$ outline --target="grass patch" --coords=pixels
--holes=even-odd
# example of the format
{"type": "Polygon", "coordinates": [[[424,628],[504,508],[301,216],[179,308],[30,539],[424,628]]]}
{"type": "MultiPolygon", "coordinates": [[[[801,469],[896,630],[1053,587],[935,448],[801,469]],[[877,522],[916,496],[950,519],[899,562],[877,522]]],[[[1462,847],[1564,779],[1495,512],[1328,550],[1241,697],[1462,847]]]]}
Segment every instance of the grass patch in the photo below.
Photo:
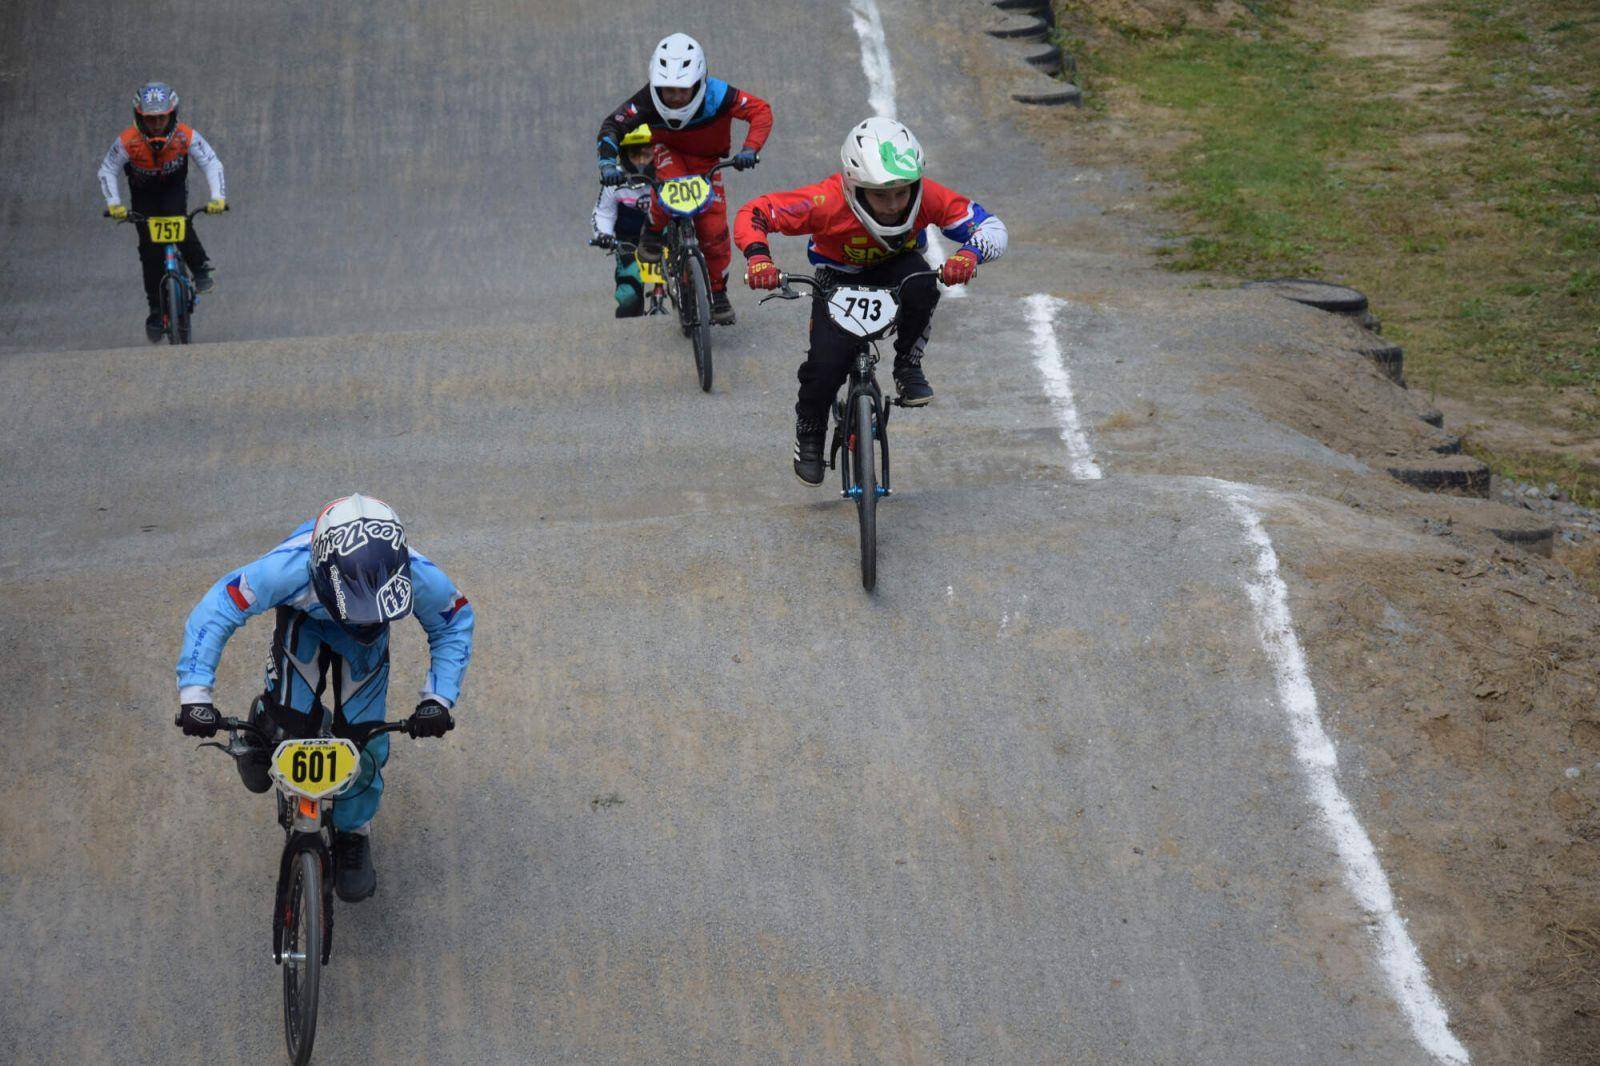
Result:
{"type": "MultiPolygon", "coordinates": [[[[1186,239],[1166,253],[1171,266],[1253,277],[1293,274],[1340,280],[1369,292],[1392,337],[1406,347],[1408,377],[1420,387],[1515,413],[1516,421],[1565,433],[1600,430],[1600,19],[1591,0],[1347,0],[1315,5],[1178,3],[1174,0],[1067,0],[1058,4],[1063,35],[1074,41],[1091,106],[1161,135],[1148,166],[1175,190],[1168,204],[1185,220],[1186,239]]],[[[1525,450],[1498,456],[1506,472],[1534,480],[1557,480],[1576,497],[1600,493],[1600,470],[1525,450]]]]}

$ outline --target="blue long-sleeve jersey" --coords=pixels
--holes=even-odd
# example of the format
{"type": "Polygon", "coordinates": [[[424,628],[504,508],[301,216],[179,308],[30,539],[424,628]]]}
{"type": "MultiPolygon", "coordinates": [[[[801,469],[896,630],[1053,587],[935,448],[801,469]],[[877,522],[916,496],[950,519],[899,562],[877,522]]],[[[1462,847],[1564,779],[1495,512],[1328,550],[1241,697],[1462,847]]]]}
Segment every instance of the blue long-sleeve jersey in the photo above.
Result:
{"type": "MultiPolygon", "coordinates": [[[[226,575],[208,590],[188,617],[176,671],[181,703],[212,702],[217,667],[226,642],[249,618],[279,607],[290,607],[320,621],[332,620],[311,588],[309,562],[313,522],[307,521],[266,555],[226,575]]],[[[474,615],[469,603],[439,567],[413,548],[410,553],[414,616],[428,635],[431,665],[420,697],[453,706],[458,699],[471,653],[474,615]]],[[[386,645],[388,633],[379,638],[386,645]]]]}

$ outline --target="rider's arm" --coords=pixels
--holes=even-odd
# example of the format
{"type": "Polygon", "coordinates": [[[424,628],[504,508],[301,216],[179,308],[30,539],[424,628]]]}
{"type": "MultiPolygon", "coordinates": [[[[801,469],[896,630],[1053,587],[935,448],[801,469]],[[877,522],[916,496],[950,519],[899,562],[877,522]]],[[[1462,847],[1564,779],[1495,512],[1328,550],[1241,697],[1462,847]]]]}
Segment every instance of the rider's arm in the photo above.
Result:
{"type": "Polygon", "coordinates": [[[474,614],[468,600],[436,565],[413,549],[411,553],[411,571],[414,593],[414,615],[427,633],[430,650],[430,666],[425,684],[420,693],[421,700],[437,700],[448,708],[453,707],[459,696],[471,654],[474,614]]]}
{"type": "Polygon", "coordinates": [[[592,224],[595,235],[615,236],[615,226],[618,215],[618,203],[617,188],[602,186],[592,215],[592,224]]]}
{"type": "Polygon", "coordinates": [[[211,703],[218,662],[227,641],[248,619],[291,600],[304,591],[310,581],[307,565],[308,524],[303,533],[299,531],[265,556],[224,576],[205,593],[188,617],[176,670],[181,703],[211,703]]]}
{"type": "Polygon", "coordinates": [[[121,204],[118,175],[130,160],[119,137],[107,152],[99,167],[98,178],[100,190],[108,208],[121,204]]]}
{"type": "Polygon", "coordinates": [[[198,131],[193,131],[190,147],[190,155],[200,167],[205,175],[213,199],[225,199],[226,193],[223,165],[214,150],[198,131]]]}
{"type": "Polygon", "coordinates": [[[775,192],[759,196],[743,205],[737,214],[734,226],[734,240],[740,251],[747,257],[754,254],[771,254],[767,242],[772,231],[793,236],[815,232],[812,222],[813,211],[825,204],[830,193],[829,182],[825,181],[788,191],[775,192]]]}
{"type": "Polygon", "coordinates": [[[923,180],[923,213],[949,239],[972,251],[980,264],[994,261],[1004,254],[1008,245],[1008,234],[1003,222],[976,202],[928,179],[923,180]]]}
{"type": "Polygon", "coordinates": [[[658,126],[662,124],[662,120],[653,102],[647,85],[609,114],[602,123],[597,138],[597,155],[600,160],[615,160],[619,157],[621,139],[630,130],[642,123],[658,126]]]}
{"type": "Polygon", "coordinates": [[[735,99],[731,111],[732,116],[746,122],[749,126],[742,148],[759,152],[770,135],[773,123],[773,114],[770,104],[758,96],[730,86],[726,92],[735,99]]]}

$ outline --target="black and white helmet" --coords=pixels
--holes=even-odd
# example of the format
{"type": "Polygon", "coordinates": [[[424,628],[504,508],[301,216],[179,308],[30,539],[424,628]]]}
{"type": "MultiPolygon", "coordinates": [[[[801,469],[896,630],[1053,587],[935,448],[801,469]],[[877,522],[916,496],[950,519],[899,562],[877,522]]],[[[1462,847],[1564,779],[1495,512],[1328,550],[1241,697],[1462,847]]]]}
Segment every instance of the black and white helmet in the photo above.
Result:
{"type": "Polygon", "coordinates": [[[406,617],[412,610],[412,587],[409,554],[404,529],[396,513],[384,502],[357,494],[337,499],[324,508],[313,527],[310,560],[312,586],[321,605],[344,630],[363,644],[371,644],[381,636],[390,622],[406,617]]]}
{"type": "Polygon", "coordinates": [[[179,99],[175,91],[165,83],[149,82],[136,91],[134,98],[134,114],[135,126],[142,137],[158,150],[163,147],[176,129],[179,99]]]}
{"type": "Polygon", "coordinates": [[[649,71],[649,85],[652,101],[667,126],[672,129],[680,129],[695,117],[704,100],[706,89],[707,66],[703,50],[695,39],[683,33],[674,33],[661,40],[652,54],[649,71]],[[659,92],[662,88],[693,89],[693,96],[685,106],[674,108],[665,107],[659,92]]]}

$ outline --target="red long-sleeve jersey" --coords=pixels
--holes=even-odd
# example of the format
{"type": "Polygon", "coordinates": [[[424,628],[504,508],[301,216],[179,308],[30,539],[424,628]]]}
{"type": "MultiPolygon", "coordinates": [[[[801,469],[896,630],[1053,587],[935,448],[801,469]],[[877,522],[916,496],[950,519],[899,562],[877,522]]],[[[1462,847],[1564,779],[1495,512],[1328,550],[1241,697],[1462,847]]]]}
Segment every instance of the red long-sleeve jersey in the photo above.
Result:
{"type": "Polygon", "coordinates": [[[748,128],[742,147],[759,151],[764,145],[772,129],[773,115],[770,104],[754,94],[734,88],[716,78],[708,78],[704,100],[698,114],[680,130],[668,127],[656,108],[648,86],[638,91],[604,120],[598,135],[597,149],[600,159],[615,159],[623,134],[642,123],[650,125],[653,142],[664,146],[684,163],[687,172],[704,171],[732,152],[731,124],[734,118],[747,122],[748,128]]]}
{"type": "Polygon", "coordinates": [[[1001,220],[967,197],[926,178],[922,179],[922,196],[915,224],[897,248],[885,249],[862,224],[847,201],[841,174],[836,172],[824,180],[792,190],[769,193],[749,201],[737,213],[734,228],[735,244],[748,256],[752,246],[766,247],[769,234],[809,235],[808,252],[811,263],[849,270],[859,269],[926,246],[926,226],[936,225],[947,238],[973,250],[981,263],[999,258],[1005,251],[1008,236],[1001,220]]]}

